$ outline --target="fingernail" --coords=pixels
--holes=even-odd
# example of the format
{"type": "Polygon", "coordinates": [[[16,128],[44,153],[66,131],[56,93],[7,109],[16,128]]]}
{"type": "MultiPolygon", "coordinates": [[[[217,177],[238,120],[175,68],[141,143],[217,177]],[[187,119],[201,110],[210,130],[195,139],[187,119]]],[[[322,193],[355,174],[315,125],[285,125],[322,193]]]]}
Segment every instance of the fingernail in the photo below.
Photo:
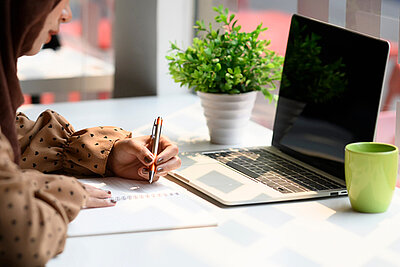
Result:
{"type": "Polygon", "coordinates": [[[108,194],[111,194],[111,191],[107,191],[108,194]]]}
{"type": "Polygon", "coordinates": [[[117,201],[113,199],[111,199],[110,202],[114,204],[118,202],[117,201]]]}
{"type": "Polygon", "coordinates": [[[164,158],[159,158],[157,161],[157,163],[160,163],[163,159],[164,158]]]}
{"type": "Polygon", "coordinates": [[[157,172],[162,172],[163,170],[163,168],[162,167],[158,167],[157,170],[157,172]]]}
{"type": "Polygon", "coordinates": [[[145,160],[146,163],[150,163],[154,160],[149,156],[145,156],[144,160],[145,160]]]}
{"type": "Polygon", "coordinates": [[[142,172],[145,174],[149,173],[149,169],[145,168],[144,167],[142,172]]]}

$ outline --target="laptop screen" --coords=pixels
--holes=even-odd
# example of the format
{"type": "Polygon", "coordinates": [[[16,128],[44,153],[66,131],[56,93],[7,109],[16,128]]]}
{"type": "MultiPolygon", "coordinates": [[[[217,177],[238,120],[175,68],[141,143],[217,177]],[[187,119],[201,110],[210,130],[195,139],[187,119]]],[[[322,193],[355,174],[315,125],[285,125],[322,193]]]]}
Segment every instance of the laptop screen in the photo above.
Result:
{"type": "Polygon", "coordinates": [[[373,141],[389,47],[387,42],[297,15],[293,15],[289,35],[274,126],[273,145],[282,151],[289,155],[337,177],[344,179],[344,149],[347,143],[363,141],[373,141]]]}

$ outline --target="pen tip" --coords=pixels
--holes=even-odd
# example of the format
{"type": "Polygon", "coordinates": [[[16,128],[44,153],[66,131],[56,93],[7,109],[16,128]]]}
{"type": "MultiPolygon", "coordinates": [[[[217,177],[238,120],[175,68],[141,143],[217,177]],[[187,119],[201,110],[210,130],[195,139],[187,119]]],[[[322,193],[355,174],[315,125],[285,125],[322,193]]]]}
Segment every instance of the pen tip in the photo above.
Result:
{"type": "Polygon", "coordinates": [[[154,175],[154,171],[150,171],[149,174],[149,183],[152,183],[153,181],[154,175]]]}

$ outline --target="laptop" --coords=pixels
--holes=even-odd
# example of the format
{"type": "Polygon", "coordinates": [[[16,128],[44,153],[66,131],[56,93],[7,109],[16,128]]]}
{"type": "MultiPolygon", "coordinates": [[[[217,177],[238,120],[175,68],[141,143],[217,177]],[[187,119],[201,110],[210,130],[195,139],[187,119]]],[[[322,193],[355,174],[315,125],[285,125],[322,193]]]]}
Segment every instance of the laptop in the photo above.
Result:
{"type": "Polygon", "coordinates": [[[276,112],[271,146],[244,148],[234,148],[222,150],[180,154],[182,167],[170,175],[225,205],[236,205],[273,202],[314,198],[342,196],[347,194],[344,175],[344,149],[347,143],[362,141],[373,141],[381,97],[385,71],[389,53],[389,42],[351,31],[343,28],[295,14],[292,16],[276,112]]]}

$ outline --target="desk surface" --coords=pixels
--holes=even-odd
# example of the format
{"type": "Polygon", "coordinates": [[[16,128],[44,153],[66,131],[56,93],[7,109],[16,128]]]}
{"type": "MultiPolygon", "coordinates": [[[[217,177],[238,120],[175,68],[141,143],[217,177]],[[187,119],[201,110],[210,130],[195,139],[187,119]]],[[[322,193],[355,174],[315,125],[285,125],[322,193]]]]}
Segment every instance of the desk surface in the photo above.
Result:
{"type": "MultiPolygon", "coordinates": [[[[400,266],[400,192],[397,188],[392,203],[387,212],[382,214],[364,214],[353,212],[346,197],[330,199],[246,206],[230,208],[220,208],[189,192],[186,192],[218,219],[217,227],[84,237],[68,239],[63,253],[49,262],[48,266],[217,266],[400,266]]],[[[66,117],[76,129],[100,125],[116,125],[132,131],[137,135],[149,134],[152,121],[158,114],[164,117],[164,133],[177,142],[182,151],[207,150],[222,147],[209,144],[206,125],[197,97],[190,95],[169,97],[148,97],[129,99],[56,104],[45,106],[25,106],[20,109],[33,119],[47,108],[53,109],[66,117]]],[[[243,145],[249,146],[270,144],[271,131],[254,123],[250,123],[247,129],[243,145]]]]}

